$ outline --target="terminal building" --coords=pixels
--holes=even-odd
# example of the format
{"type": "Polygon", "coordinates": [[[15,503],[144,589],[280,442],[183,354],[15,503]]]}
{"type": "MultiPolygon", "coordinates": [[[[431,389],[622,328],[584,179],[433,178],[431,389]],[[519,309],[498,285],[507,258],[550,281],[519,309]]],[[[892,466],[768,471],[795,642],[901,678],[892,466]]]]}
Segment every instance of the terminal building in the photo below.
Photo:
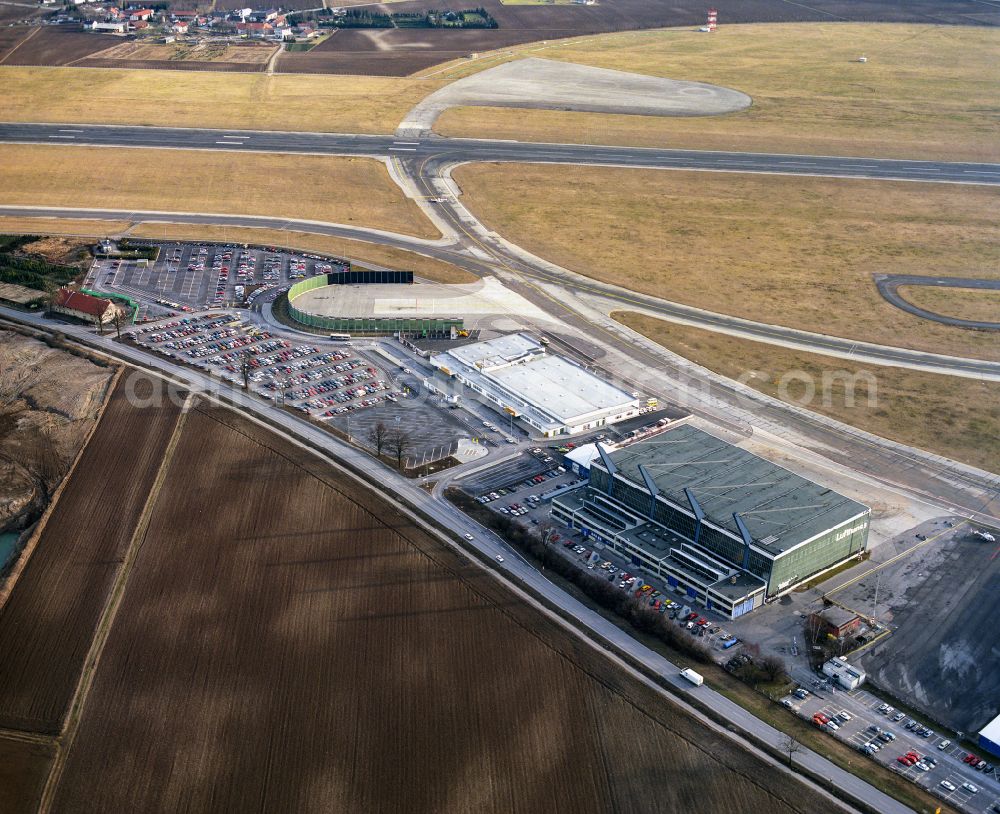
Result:
{"type": "Polygon", "coordinates": [[[658,576],[688,602],[697,602],[733,619],[788,591],[812,577],[862,553],[867,545],[870,508],[689,425],[683,425],[610,453],[598,445],[599,456],[590,461],[588,482],[552,500],[552,518],[583,531],[596,548],[610,548],[650,575],[658,576]]]}
{"type": "Polygon", "coordinates": [[[586,431],[639,415],[640,405],[637,397],[618,388],[561,356],[549,354],[544,346],[527,334],[517,333],[466,345],[432,356],[430,360],[440,375],[470,389],[500,410],[526,424],[536,433],[549,437],[586,431]]]}

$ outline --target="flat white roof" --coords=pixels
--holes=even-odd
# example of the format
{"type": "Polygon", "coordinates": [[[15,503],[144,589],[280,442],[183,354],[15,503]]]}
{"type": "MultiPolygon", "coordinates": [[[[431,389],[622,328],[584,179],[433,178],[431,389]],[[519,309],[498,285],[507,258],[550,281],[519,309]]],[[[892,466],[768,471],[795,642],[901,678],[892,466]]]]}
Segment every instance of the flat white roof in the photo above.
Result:
{"type": "Polygon", "coordinates": [[[514,408],[529,407],[553,421],[569,427],[594,414],[607,413],[638,406],[638,401],[631,395],[560,356],[547,355],[543,346],[526,334],[512,334],[487,341],[466,345],[433,357],[434,363],[504,397],[509,394],[515,398],[506,400],[514,408]]]}
{"type": "Polygon", "coordinates": [[[999,715],[991,721],[979,731],[979,735],[996,744],[1000,744],[1000,715],[999,715]]]}

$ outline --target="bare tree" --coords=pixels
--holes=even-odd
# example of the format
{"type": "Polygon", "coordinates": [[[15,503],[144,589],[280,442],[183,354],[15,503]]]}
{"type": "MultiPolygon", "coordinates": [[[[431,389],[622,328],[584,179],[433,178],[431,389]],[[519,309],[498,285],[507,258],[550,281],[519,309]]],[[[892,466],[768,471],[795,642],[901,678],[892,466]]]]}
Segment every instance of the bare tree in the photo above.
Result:
{"type": "Polygon", "coordinates": [[[389,442],[390,431],[388,426],[384,422],[380,421],[368,430],[367,438],[370,444],[375,448],[377,457],[381,457],[384,450],[389,442]]]}
{"type": "Polygon", "coordinates": [[[116,307],[112,320],[115,327],[118,340],[121,340],[121,328],[125,318],[124,311],[120,308],[116,307]]]}
{"type": "Polygon", "coordinates": [[[777,656],[773,655],[768,655],[759,661],[759,667],[770,682],[777,682],[787,677],[787,670],[784,660],[777,656]]]}
{"type": "Polygon", "coordinates": [[[245,351],[240,355],[240,374],[241,376],[243,389],[246,390],[249,388],[249,379],[251,367],[250,365],[251,355],[249,352],[245,351]]]}
{"type": "Polygon", "coordinates": [[[392,430],[388,434],[386,442],[388,450],[392,456],[396,458],[398,468],[402,469],[403,461],[407,453],[412,448],[412,441],[409,435],[405,432],[397,428],[392,430]]]}
{"type": "Polygon", "coordinates": [[[785,734],[781,741],[781,746],[782,750],[787,756],[789,766],[793,765],[793,756],[802,749],[802,745],[790,734],[785,734]]]}

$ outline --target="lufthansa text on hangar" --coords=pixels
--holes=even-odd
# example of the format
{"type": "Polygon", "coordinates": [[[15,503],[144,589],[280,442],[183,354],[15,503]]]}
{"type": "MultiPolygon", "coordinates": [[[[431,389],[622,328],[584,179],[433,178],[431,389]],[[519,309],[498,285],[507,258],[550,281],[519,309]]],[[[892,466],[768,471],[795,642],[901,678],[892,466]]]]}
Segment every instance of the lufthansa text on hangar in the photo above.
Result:
{"type": "Polygon", "coordinates": [[[687,424],[664,432],[650,441],[627,446],[610,453],[602,449],[591,464],[588,484],[552,500],[552,517],[582,530],[595,542],[612,548],[637,566],[664,579],[675,591],[729,616],[738,616],[783,593],[823,571],[860,554],[867,546],[870,508],[687,424]]]}
{"type": "Polygon", "coordinates": [[[431,357],[431,361],[442,374],[457,380],[503,411],[515,417],[546,437],[581,432],[636,416],[641,412],[638,399],[562,357],[547,353],[541,344],[526,334],[518,333],[466,345],[431,357]]]}

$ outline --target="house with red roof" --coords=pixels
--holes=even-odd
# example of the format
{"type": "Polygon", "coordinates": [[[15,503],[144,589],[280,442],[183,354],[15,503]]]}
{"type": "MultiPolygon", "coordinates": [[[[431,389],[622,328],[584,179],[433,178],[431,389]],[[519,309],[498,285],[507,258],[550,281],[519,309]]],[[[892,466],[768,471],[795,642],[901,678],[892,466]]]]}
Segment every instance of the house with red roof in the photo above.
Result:
{"type": "Polygon", "coordinates": [[[122,308],[108,299],[96,297],[64,287],[59,289],[52,306],[52,310],[87,322],[106,324],[112,322],[118,313],[124,313],[122,308]]]}

